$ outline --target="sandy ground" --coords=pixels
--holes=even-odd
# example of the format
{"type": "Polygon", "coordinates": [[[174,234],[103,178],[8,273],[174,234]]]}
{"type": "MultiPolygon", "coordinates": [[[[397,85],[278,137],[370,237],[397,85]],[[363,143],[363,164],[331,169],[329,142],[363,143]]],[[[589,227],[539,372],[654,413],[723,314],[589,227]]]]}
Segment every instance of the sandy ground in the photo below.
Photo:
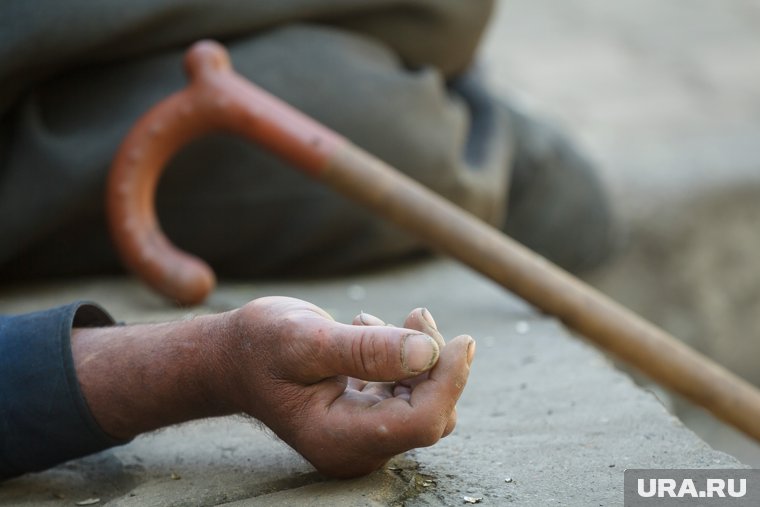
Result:
{"type": "MultiPolygon", "coordinates": [[[[760,383],[760,264],[757,259],[760,248],[760,88],[760,3],[754,1],[688,0],[512,0],[503,2],[486,44],[484,59],[495,89],[564,124],[597,162],[611,192],[624,230],[622,255],[608,267],[588,277],[594,284],[755,383],[760,383]]],[[[698,412],[680,406],[679,413],[709,442],[738,456],[746,462],[760,466],[760,447],[748,445],[698,412]]]]}

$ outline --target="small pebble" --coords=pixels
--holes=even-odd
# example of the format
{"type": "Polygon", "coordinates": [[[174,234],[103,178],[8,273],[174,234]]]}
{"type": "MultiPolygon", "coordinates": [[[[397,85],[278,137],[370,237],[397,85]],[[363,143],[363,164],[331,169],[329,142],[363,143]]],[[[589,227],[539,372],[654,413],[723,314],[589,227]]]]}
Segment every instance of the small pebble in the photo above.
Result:
{"type": "Polygon", "coordinates": [[[516,322],[515,329],[517,333],[522,335],[527,334],[530,330],[530,324],[526,321],[521,321],[523,320],[516,322]]]}
{"type": "Polygon", "coordinates": [[[100,498],[88,498],[88,499],[76,502],[77,507],[78,506],[85,506],[94,505],[100,502],[100,498]]]}
{"type": "Polygon", "coordinates": [[[505,483],[511,483],[513,482],[513,478],[509,477],[506,477],[504,480],[505,483]]]}
{"type": "Polygon", "coordinates": [[[174,480],[180,480],[181,478],[182,477],[174,472],[172,472],[170,476],[171,479],[174,480]]]}
{"type": "Polygon", "coordinates": [[[484,497],[478,497],[464,496],[463,499],[465,503],[470,504],[476,504],[482,502],[483,498],[484,497]]]}

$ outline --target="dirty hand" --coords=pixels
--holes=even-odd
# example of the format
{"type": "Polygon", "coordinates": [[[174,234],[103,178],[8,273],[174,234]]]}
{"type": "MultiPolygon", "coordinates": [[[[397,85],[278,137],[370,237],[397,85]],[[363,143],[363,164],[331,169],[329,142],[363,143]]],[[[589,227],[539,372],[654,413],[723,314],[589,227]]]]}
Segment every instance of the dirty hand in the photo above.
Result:
{"type": "Polygon", "coordinates": [[[468,336],[459,336],[446,345],[427,309],[412,310],[402,328],[388,326],[376,317],[360,313],[351,325],[337,323],[322,309],[301,300],[279,297],[257,299],[237,311],[234,316],[239,348],[228,350],[234,374],[225,376],[228,385],[221,388],[233,394],[235,407],[261,420],[323,473],[335,477],[359,476],[379,468],[394,455],[413,448],[432,445],[452,431],[456,420],[455,405],[467,380],[475,342],[468,336]]]}
{"type": "Polygon", "coordinates": [[[401,328],[390,327],[371,315],[362,314],[350,325],[336,323],[320,308],[298,299],[274,297],[259,299],[235,311],[167,323],[99,328],[77,328],[72,331],[71,344],[77,378],[91,413],[107,435],[126,440],[145,432],[194,419],[245,412],[261,420],[325,474],[342,478],[366,474],[382,466],[392,456],[413,448],[432,445],[454,429],[455,405],[466,383],[475,343],[469,336],[461,336],[445,344],[427,310],[412,311],[401,328]]]}

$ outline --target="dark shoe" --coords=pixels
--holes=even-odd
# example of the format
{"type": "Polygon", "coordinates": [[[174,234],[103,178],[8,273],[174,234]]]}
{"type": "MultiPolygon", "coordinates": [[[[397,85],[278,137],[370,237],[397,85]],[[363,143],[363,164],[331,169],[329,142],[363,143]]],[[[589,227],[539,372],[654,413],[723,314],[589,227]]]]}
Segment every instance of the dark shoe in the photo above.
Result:
{"type": "Polygon", "coordinates": [[[582,156],[565,136],[549,124],[534,119],[513,107],[504,105],[512,124],[515,148],[505,230],[508,235],[571,272],[580,272],[597,266],[610,256],[615,244],[614,221],[608,197],[592,164],[582,156]]]}

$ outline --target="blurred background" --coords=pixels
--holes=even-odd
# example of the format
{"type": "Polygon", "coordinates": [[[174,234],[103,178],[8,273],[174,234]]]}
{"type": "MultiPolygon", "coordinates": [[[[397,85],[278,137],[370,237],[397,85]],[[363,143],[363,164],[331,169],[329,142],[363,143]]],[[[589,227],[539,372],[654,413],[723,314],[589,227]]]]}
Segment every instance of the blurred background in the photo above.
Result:
{"type": "MultiPolygon", "coordinates": [[[[481,57],[494,90],[563,125],[600,166],[624,230],[620,255],[609,265],[586,278],[597,287],[759,386],[760,382],[760,0],[501,0],[497,17],[492,25],[481,57]]],[[[727,451],[747,463],[760,468],[760,447],[682,401],[665,399],[688,425],[716,448],[727,451]]]]}

